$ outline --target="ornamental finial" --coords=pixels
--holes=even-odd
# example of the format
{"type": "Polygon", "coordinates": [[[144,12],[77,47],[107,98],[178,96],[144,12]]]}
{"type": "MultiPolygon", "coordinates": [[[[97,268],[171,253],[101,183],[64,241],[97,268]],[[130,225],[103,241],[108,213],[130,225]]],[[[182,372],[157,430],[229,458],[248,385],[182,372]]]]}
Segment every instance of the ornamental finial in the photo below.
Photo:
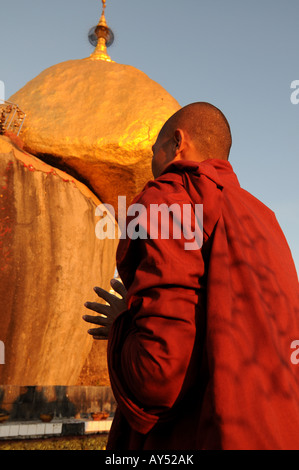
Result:
{"type": "Polygon", "coordinates": [[[102,0],[102,13],[98,25],[92,28],[89,32],[88,37],[91,44],[95,46],[95,50],[93,52],[90,56],[91,59],[98,60],[103,60],[113,62],[107,53],[107,48],[113,43],[114,39],[114,35],[111,29],[107,25],[105,16],[106,0],[102,0]]]}

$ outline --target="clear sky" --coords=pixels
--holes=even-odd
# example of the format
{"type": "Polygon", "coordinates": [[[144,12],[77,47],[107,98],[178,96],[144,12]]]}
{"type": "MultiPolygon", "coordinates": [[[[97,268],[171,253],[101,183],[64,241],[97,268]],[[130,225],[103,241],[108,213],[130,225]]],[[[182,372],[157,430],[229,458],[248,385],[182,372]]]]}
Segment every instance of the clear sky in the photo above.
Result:
{"type": "MultiPolygon", "coordinates": [[[[299,33],[299,0],[173,0],[107,0],[106,19],[115,35],[115,43],[107,50],[114,61],[135,66],[161,85],[182,105],[197,101],[208,101],[221,109],[230,121],[233,137],[233,144],[230,160],[243,187],[260,199],[275,212],[291,248],[298,272],[299,270],[299,105],[291,103],[291,82],[299,80],[298,55],[299,33]]],[[[93,49],[88,40],[88,30],[98,22],[102,6],[101,0],[0,0],[1,35],[0,64],[0,78],[5,84],[6,99],[47,67],[70,59],[79,59],[89,56],[93,49]]]]}

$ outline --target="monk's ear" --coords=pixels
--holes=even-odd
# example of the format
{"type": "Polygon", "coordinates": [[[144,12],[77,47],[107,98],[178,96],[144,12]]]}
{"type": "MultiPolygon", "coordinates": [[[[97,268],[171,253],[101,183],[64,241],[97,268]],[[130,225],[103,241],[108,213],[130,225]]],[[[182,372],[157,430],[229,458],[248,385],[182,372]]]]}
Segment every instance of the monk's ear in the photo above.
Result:
{"type": "Polygon", "coordinates": [[[174,133],[174,137],[175,155],[176,155],[181,152],[183,145],[184,138],[183,131],[180,129],[176,129],[174,133]]]}

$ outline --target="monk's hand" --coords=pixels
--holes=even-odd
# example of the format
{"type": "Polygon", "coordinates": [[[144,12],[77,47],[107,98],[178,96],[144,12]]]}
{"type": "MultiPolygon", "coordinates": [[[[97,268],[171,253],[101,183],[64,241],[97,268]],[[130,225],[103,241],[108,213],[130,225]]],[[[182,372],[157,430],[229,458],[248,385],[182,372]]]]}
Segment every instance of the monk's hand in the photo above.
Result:
{"type": "Polygon", "coordinates": [[[115,279],[112,279],[110,283],[112,288],[120,295],[120,297],[112,294],[99,287],[95,287],[94,290],[100,298],[106,301],[109,305],[95,302],[85,302],[85,307],[98,313],[100,316],[88,315],[84,315],[83,318],[86,322],[98,325],[100,327],[88,330],[88,333],[95,339],[107,339],[112,325],[116,317],[127,308],[126,297],[127,292],[122,283],[115,279]]]}

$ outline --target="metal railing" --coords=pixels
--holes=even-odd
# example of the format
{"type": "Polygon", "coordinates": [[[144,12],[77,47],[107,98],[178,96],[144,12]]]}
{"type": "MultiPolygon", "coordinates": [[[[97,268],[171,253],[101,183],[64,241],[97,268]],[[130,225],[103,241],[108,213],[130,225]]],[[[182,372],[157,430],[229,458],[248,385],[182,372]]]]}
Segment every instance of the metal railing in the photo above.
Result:
{"type": "Polygon", "coordinates": [[[26,115],[17,105],[11,102],[2,100],[0,98],[0,134],[4,134],[5,131],[10,131],[14,133],[18,136],[20,134],[26,115]]]}

